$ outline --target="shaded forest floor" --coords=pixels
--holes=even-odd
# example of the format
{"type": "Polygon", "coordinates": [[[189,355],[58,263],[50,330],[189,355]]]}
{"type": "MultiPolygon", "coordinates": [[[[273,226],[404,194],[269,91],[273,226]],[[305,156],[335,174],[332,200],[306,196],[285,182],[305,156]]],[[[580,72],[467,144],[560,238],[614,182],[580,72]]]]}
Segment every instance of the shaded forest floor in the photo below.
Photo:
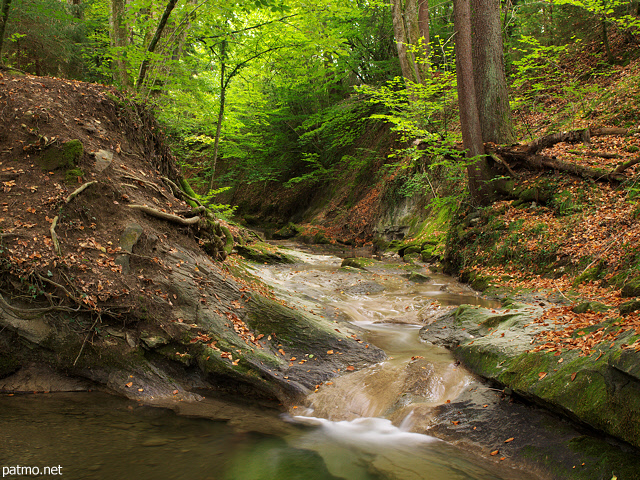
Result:
{"type": "MultiPolygon", "coordinates": [[[[591,354],[594,347],[602,342],[612,340],[596,332],[585,334],[584,330],[621,317],[619,334],[629,329],[640,335],[640,316],[634,299],[640,292],[635,286],[640,275],[640,182],[640,166],[636,165],[625,171],[626,180],[619,182],[598,181],[552,170],[516,170],[515,198],[499,201],[480,211],[475,221],[458,223],[458,235],[449,246],[449,254],[464,279],[489,294],[501,292],[546,294],[562,304],[548,310],[538,322],[551,327],[539,335],[537,350],[581,349],[584,354],[591,354]],[[583,308],[575,308],[582,302],[600,302],[583,308]]],[[[623,66],[603,67],[598,62],[595,46],[568,60],[556,75],[549,75],[533,96],[514,113],[518,130],[525,142],[553,132],[585,128],[616,127],[627,129],[627,134],[592,137],[589,144],[559,143],[539,153],[572,165],[603,169],[609,173],[621,164],[640,157],[640,60],[636,59],[623,66]]],[[[619,44],[618,53],[621,57],[630,46],[619,44]]],[[[640,343],[627,346],[640,352],[640,343]]]]}

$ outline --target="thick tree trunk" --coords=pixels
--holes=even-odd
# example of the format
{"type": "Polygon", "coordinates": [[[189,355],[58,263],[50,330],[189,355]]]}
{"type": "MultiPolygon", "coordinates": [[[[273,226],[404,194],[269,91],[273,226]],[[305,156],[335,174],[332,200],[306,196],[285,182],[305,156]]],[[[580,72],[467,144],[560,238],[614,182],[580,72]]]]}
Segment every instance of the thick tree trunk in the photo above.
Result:
{"type": "Polygon", "coordinates": [[[428,74],[428,58],[425,53],[425,49],[420,50],[415,48],[422,42],[423,46],[428,46],[428,0],[392,0],[392,8],[394,32],[396,40],[397,49],[403,75],[406,80],[418,84],[422,83],[428,74]],[[419,8],[417,1],[421,2],[419,8]]]}
{"type": "Polygon", "coordinates": [[[2,4],[0,12],[0,66],[2,63],[2,50],[6,28],[7,22],[8,20],[11,3],[12,0],[2,0],[2,4]]]}
{"type": "Polygon", "coordinates": [[[472,43],[474,78],[478,113],[480,120],[483,141],[500,144],[511,143],[514,139],[505,75],[502,37],[500,19],[500,7],[499,0],[471,0],[472,13],[471,18],[473,37],[472,43]]]}
{"type": "Polygon", "coordinates": [[[116,54],[114,60],[114,76],[116,81],[122,88],[127,89],[132,86],[130,77],[128,73],[128,63],[126,57],[126,48],[129,44],[128,37],[129,32],[126,23],[125,4],[125,0],[111,0],[110,25],[110,30],[111,46],[116,48],[116,54]]]}
{"type": "Polygon", "coordinates": [[[474,72],[472,59],[471,30],[471,12],[469,0],[454,0],[454,23],[456,31],[455,46],[458,98],[463,142],[467,157],[475,159],[467,166],[469,189],[473,199],[480,204],[484,205],[490,203],[493,195],[493,189],[489,182],[491,178],[490,168],[485,157],[480,122],[478,114],[474,81],[474,72]]]}

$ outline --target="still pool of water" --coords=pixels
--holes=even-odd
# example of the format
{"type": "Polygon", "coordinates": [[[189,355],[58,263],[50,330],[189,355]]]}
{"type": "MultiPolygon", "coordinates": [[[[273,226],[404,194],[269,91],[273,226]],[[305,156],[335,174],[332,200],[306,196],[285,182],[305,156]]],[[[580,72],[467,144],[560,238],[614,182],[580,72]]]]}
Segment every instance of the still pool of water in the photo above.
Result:
{"type": "Polygon", "coordinates": [[[483,466],[454,447],[428,436],[403,431],[382,418],[363,418],[350,421],[333,422],[323,419],[308,418],[294,426],[275,411],[248,406],[245,413],[256,423],[254,432],[240,410],[216,411],[227,420],[220,421],[176,415],[172,410],[144,406],[99,392],[5,396],[0,397],[0,467],[19,466],[33,467],[60,466],[64,479],[154,479],[277,480],[339,479],[352,480],[397,479],[475,479],[482,480],[510,478],[490,472],[491,465],[483,466]]]}

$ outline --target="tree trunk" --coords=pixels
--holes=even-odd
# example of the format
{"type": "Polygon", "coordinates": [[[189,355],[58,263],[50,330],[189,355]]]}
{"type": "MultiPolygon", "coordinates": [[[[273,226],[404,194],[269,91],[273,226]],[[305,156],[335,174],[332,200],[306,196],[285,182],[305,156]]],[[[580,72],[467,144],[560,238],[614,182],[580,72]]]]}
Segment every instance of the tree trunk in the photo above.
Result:
{"type": "MultiPolygon", "coordinates": [[[[419,12],[416,0],[392,0],[392,8],[394,32],[396,40],[397,49],[403,76],[407,81],[419,84],[422,83],[428,71],[427,59],[422,55],[415,55],[420,51],[413,48],[419,45],[421,34],[421,25],[419,19],[419,12]]],[[[427,36],[428,34],[428,4],[426,4],[426,10],[423,6],[423,17],[426,11],[427,17],[427,36]]]]}
{"type": "Polygon", "coordinates": [[[430,48],[429,44],[430,40],[429,21],[429,5],[428,0],[418,0],[418,18],[419,32],[423,45],[423,50],[422,55],[424,58],[424,65],[422,69],[423,75],[423,79],[430,75],[429,71],[430,67],[429,60],[430,48]]]}
{"type": "MultiPolygon", "coordinates": [[[[147,49],[147,54],[153,53],[161,37],[169,17],[178,0],[169,0],[153,37],[147,49]]],[[[143,61],[140,67],[139,74],[136,83],[136,87],[140,90],[144,81],[149,65],[150,60],[147,56],[143,61]]]]}
{"type": "Polygon", "coordinates": [[[221,127],[223,122],[226,97],[226,88],[228,84],[226,77],[226,56],[227,40],[225,39],[221,42],[220,53],[220,102],[215,136],[213,157],[211,165],[211,176],[209,186],[209,190],[213,189],[214,180],[218,157],[219,144],[221,133],[221,127]]]}
{"type": "Polygon", "coordinates": [[[2,63],[2,50],[6,28],[7,23],[10,9],[11,1],[13,0],[2,0],[2,7],[0,13],[0,66],[2,63]]]}
{"type": "Polygon", "coordinates": [[[127,70],[128,64],[126,58],[126,48],[129,44],[128,37],[128,29],[126,24],[125,7],[125,0],[111,0],[110,27],[111,46],[116,48],[116,53],[113,60],[114,64],[114,76],[116,81],[122,88],[127,89],[131,87],[131,80],[127,70]]]}
{"type": "Polygon", "coordinates": [[[474,82],[476,94],[477,107],[483,142],[490,142],[501,144],[513,142],[514,137],[509,104],[504,66],[504,60],[502,36],[500,20],[500,7],[499,0],[471,0],[473,41],[472,42],[474,82]]]}
{"type": "Polygon", "coordinates": [[[491,178],[490,169],[484,154],[480,121],[478,114],[474,81],[474,72],[472,59],[471,30],[471,12],[469,0],[454,0],[454,23],[456,31],[455,46],[458,96],[463,143],[467,157],[475,160],[470,162],[467,168],[470,194],[475,201],[483,205],[490,203],[493,195],[493,190],[489,182],[491,178]]]}

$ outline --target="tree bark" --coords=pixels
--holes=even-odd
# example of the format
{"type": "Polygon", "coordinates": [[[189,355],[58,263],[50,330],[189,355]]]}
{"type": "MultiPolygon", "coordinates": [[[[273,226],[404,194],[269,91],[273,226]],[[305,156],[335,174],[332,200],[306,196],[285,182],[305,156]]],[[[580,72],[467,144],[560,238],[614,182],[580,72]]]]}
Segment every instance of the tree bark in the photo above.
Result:
{"type": "Polygon", "coordinates": [[[471,8],[473,67],[477,106],[483,141],[501,144],[510,143],[514,140],[504,66],[504,60],[502,36],[500,20],[500,5],[499,0],[471,0],[471,8]]]}
{"type": "MultiPolygon", "coordinates": [[[[147,55],[153,53],[161,37],[169,17],[175,6],[178,0],[169,0],[153,37],[147,49],[147,55]]],[[[141,65],[136,83],[136,87],[140,89],[144,81],[150,63],[150,59],[148,57],[143,60],[141,65]]]]}
{"type": "Polygon", "coordinates": [[[2,5],[0,13],[0,66],[2,63],[2,50],[6,28],[8,20],[11,3],[12,0],[2,0],[2,5]]]}
{"type": "Polygon", "coordinates": [[[422,83],[428,74],[428,58],[425,54],[425,50],[416,49],[421,39],[424,46],[428,46],[428,5],[427,0],[392,0],[392,10],[394,31],[401,68],[405,80],[418,84],[422,83]],[[417,1],[422,2],[419,7],[417,1]],[[426,33],[426,37],[422,34],[426,33]]]}
{"type": "Polygon", "coordinates": [[[130,77],[128,73],[128,63],[126,59],[126,47],[129,46],[128,33],[128,28],[126,24],[125,4],[125,0],[111,0],[110,23],[110,30],[111,46],[116,48],[116,54],[114,57],[114,76],[116,81],[122,88],[127,89],[132,86],[130,77]]]}
{"type": "Polygon", "coordinates": [[[469,0],[454,0],[454,23],[456,31],[455,46],[458,97],[463,143],[468,158],[476,159],[470,162],[467,168],[469,188],[472,198],[480,204],[484,205],[490,203],[493,193],[489,182],[491,178],[490,169],[484,154],[480,122],[477,108],[472,57],[471,32],[471,12],[469,0]]]}
{"type": "Polygon", "coordinates": [[[217,125],[216,126],[216,132],[215,136],[213,158],[211,164],[211,176],[209,184],[209,190],[213,190],[215,172],[217,164],[222,123],[223,123],[226,98],[226,90],[228,83],[227,79],[225,78],[226,74],[227,40],[225,39],[221,42],[220,53],[220,100],[217,125]]]}

